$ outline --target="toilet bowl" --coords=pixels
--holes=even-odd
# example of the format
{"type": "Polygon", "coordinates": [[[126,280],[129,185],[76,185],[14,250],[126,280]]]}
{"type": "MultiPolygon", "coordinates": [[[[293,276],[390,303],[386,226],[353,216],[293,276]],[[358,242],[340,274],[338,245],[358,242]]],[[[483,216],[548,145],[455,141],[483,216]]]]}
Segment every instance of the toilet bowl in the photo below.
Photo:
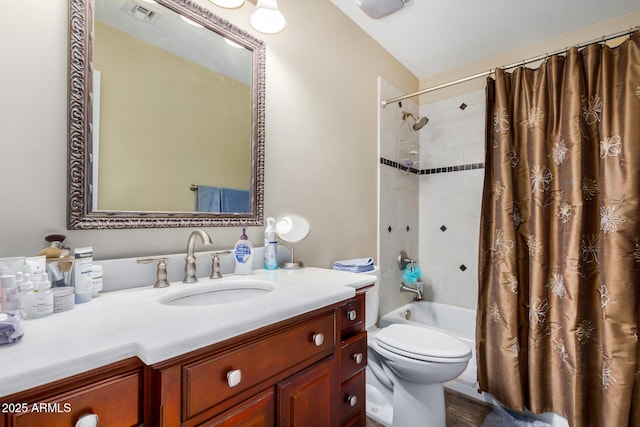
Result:
{"type": "Polygon", "coordinates": [[[454,379],[464,372],[471,357],[471,350],[464,342],[444,332],[424,326],[401,324],[393,324],[381,329],[376,327],[379,302],[376,285],[366,293],[366,317],[368,337],[368,364],[366,373],[367,391],[367,415],[385,426],[400,427],[417,426],[444,427],[446,415],[443,383],[454,379]]]}

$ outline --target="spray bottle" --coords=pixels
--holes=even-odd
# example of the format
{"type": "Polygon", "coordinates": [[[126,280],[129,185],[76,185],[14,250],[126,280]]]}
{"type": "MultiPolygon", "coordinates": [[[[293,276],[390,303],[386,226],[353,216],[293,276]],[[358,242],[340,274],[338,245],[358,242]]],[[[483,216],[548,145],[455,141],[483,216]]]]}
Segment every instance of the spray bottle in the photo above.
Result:
{"type": "Polygon", "coordinates": [[[277,243],[275,227],[275,218],[271,217],[267,217],[267,226],[265,230],[264,255],[264,268],[267,270],[274,270],[278,268],[277,251],[277,243]]]}

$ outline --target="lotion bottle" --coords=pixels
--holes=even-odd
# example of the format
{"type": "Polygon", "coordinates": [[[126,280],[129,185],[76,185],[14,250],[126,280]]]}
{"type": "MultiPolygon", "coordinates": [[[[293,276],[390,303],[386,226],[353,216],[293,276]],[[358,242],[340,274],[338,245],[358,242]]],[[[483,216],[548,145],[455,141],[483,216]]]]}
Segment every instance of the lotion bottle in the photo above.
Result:
{"type": "Polygon", "coordinates": [[[235,261],[235,274],[249,275],[253,273],[252,265],[253,261],[253,245],[249,241],[244,229],[239,241],[235,245],[233,253],[235,261]]]}
{"type": "Polygon", "coordinates": [[[267,270],[274,270],[278,268],[277,251],[277,241],[275,227],[275,218],[269,216],[266,221],[267,221],[267,226],[265,230],[264,255],[264,268],[267,270]]]}
{"type": "Polygon", "coordinates": [[[34,283],[34,287],[35,301],[33,315],[36,318],[46,316],[53,313],[53,293],[51,289],[51,283],[48,279],[48,275],[45,273],[39,274],[34,283]]]}
{"type": "Polygon", "coordinates": [[[34,307],[36,300],[36,296],[34,292],[34,285],[30,278],[30,274],[24,274],[24,278],[19,287],[19,291],[16,297],[16,308],[20,313],[22,318],[30,318],[34,317],[34,307]]]}
{"type": "Polygon", "coordinates": [[[74,251],[73,278],[73,285],[75,289],[75,303],[78,304],[87,302],[92,299],[93,285],[92,273],[93,257],[93,251],[92,247],[87,247],[85,248],[76,248],[74,251]]]}

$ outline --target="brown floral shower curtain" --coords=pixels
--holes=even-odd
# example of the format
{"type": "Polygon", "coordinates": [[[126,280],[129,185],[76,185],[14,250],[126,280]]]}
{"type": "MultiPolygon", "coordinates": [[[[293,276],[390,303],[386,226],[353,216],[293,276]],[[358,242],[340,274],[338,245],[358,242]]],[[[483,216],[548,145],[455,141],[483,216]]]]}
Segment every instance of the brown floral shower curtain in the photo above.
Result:
{"type": "Polygon", "coordinates": [[[478,377],[480,390],[487,391],[510,408],[521,410],[525,407],[536,413],[552,411],[567,417],[571,426],[640,426],[640,30],[614,49],[596,43],[583,49],[571,48],[565,56],[550,57],[538,69],[517,68],[512,74],[499,70],[487,86],[486,165],[480,236],[479,283],[477,334],[478,377]]]}

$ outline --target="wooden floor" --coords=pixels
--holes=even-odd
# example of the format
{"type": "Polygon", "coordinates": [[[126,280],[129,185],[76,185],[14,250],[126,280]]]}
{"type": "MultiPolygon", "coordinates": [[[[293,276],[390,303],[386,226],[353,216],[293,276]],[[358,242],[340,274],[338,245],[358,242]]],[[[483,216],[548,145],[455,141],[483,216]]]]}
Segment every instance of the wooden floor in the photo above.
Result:
{"type": "MultiPolygon", "coordinates": [[[[486,415],[493,411],[494,406],[469,397],[465,395],[449,389],[445,389],[446,421],[446,427],[480,427],[486,415]]],[[[367,419],[367,427],[384,427],[376,422],[371,419],[367,419]]],[[[413,427],[423,427],[421,426],[410,426],[413,427]]],[[[425,423],[424,427],[428,427],[425,423]]]]}

